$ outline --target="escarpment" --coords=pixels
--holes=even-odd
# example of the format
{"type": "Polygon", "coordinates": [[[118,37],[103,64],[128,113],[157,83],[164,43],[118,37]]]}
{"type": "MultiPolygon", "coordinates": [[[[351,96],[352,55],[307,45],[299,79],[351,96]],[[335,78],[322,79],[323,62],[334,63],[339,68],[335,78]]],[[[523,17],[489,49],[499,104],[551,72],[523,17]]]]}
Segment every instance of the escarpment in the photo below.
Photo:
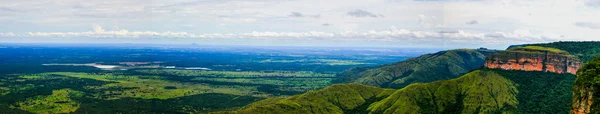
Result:
{"type": "Polygon", "coordinates": [[[497,69],[510,70],[533,71],[538,71],[560,73],[565,73],[576,74],[577,70],[581,67],[581,61],[575,56],[571,55],[567,52],[560,50],[552,48],[541,47],[535,46],[529,46],[525,47],[515,48],[489,55],[486,59],[484,66],[488,68],[497,69]]]}
{"type": "Polygon", "coordinates": [[[597,89],[600,87],[600,56],[588,62],[577,72],[578,76],[573,86],[573,96],[571,106],[571,114],[595,114],[600,113],[600,99],[597,98],[600,94],[597,89]]]}

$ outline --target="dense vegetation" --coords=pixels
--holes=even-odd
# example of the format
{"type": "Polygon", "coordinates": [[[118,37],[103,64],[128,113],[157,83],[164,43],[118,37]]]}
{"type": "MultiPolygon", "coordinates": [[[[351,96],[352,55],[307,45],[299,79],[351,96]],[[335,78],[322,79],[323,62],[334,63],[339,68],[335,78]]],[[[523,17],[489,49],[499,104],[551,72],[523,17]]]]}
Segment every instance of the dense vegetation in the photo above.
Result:
{"type": "Polygon", "coordinates": [[[57,72],[55,73],[49,73],[33,75],[24,75],[6,76],[0,78],[0,85],[3,89],[1,90],[0,109],[4,113],[22,113],[21,110],[33,113],[58,113],[79,112],[102,113],[140,113],[144,112],[165,113],[178,113],[201,112],[224,110],[245,105],[264,98],[247,95],[252,89],[241,87],[236,87],[214,86],[176,82],[161,80],[157,77],[153,76],[129,76],[110,74],[96,74],[57,72]]]}
{"type": "Polygon", "coordinates": [[[499,74],[513,82],[517,88],[518,92],[517,97],[519,104],[517,105],[518,109],[518,113],[568,113],[571,101],[573,83],[575,82],[576,76],[571,74],[560,74],[540,72],[514,71],[507,71],[494,69],[493,71],[499,74]]]}
{"type": "MultiPolygon", "coordinates": [[[[355,108],[350,111],[341,111],[345,113],[460,113],[569,113],[572,99],[580,99],[582,94],[572,94],[573,83],[582,84],[592,84],[598,81],[594,77],[600,77],[597,68],[593,63],[589,63],[583,68],[592,70],[579,70],[578,75],[588,75],[575,82],[576,76],[569,74],[562,74],[532,71],[511,71],[495,69],[480,68],[483,62],[485,55],[461,50],[452,50],[422,56],[390,65],[385,65],[378,67],[357,67],[349,69],[339,74],[340,78],[335,81],[340,82],[356,82],[383,87],[394,87],[403,89],[396,90],[387,97],[371,103],[365,108],[355,108]],[[463,64],[470,60],[475,61],[473,69],[479,68],[455,79],[447,80],[449,74],[461,75],[455,72],[470,67],[463,64]],[[430,83],[417,83],[432,78],[438,78],[430,83]],[[477,63],[476,57],[481,57],[481,63],[477,63]],[[419,72],[426,72],[421,75],[413,76],[419,72]],[[398,85],[404,83],[409,86],[398,85]],[[440,75],[447,78],[439,78],[440,75]]],[[[510,51],[547,51],[566,55],[573,54],[584,59],[594,55],[600,54],[599,48],[595,46],[598,42],[559,42],[546,44],[534,44],[522,46],[512,46],[510,51]]],[[[306,114],[306,108],[290,108],[283,105],[250,105],[239,111],[255,111],[262,109],[268,113],[282,111],[296,111],[303,110],[306,114]]],[[[302,104],[310,109],[317,109],[331,107],[320,103],[309,104],[302,104]]],[[[285,99],[272,99],[256,102],[266,104],[277,104],[285,101],[285,99]]],[[[323,93],[330,91],[341,91],[329,88],[317,91],[323,93]]],[[[330,101],[338,100],[330,96],[322,96],[330,101]]],[[[300,101],[284,102],[294,104],[300,101]]],[[[292,97],[308,96],[304,94],[292,97]]],[[[591,107],[600,107],[597,103],[591,107]]]]}
{"type": "Polygon", "coordinates": [[[272,98],[253,103],[238,111],[224,112],[220,113],[233,113],[246,114],[250,113],[263,114],[281,114],[285,113],[304,114],[310,113],[323,114],[355,113],[363,112],[367,107],[370,104],[381,99],[387,97],[395,90],[378,88],[354,83],[355,84],[345,84],[333,85],[323,89],[309,92],[287,98],[272,98]]]}
{"type": "Polygon", "coordinates": [[[360,48],[356,49],[309,49],[270,47],[275,49],[251,47],[189,47],[173,48],[169,47],[107,46],[43,46],[9,45],[1,44],[4,48],[0,48],[0,113],[18,114],[23,113],[203,113],[227,110],[232,110],[262,99],[294,95],[329,86],[335,77],[335,73],[357,66],[368,66],[402,60],[414,52],[409,53],[385,49],[381,51],[360,48]],[[93,63],[105,65],[115,65],[124,66],[123,69],[103,70],[89,66],[47,66],[42,64],[84,64],[93,63]],[[185,68],[206,68],[210,69],[187,69],[185,68]],[[135,66],[138,62],[143,65],[135,66]]]}
{"type": "Polygon", "coordinates": [[[580,110],[582,109],[594,114],[596,113],[600,113],[600,99],[596,98],[596,97],[600,96],[600,92],[596,89],[600,88],[600,55],[594,59],[588,62],[577,72],[578,76],[575,82],[573,89],[573,110],[580,110]]]}
{"type": "Polygon", "coordinates": [[[475,50],[471,49],[459,49],[455,50],[443,51],[432,54],[428,54],[396,63],[377,67],[360,67],[347,70],[339,74],[336,82],[340,83],[349,82],[353,82],[380,87],[391,88],[401,88],[413,83],[424,83],[455,78],[469,71],[483,66],[484,61],[487,55],[496,52],[495,50],[479,49],[475,50]]]}
{"type": "Polygon", "coordinates": [[[476,70],[456,79],[446,81],[442,81],[425,84],[414,84],[412,85],[397,91],[389,97],[373,104],[369,108],[369,112],[380,113],[426,113],[430,114],[443,113],[485,113],[508,112],[512,112],[515,110],[518,103],[517,99],[514,97],[518,92],[513,83],[494,72],[476,70]]]}
{"type": "MultiPolygon", "coordinates": [[[[365,108],[352,108],[344,113],[401,113],[426,114],[469,113],[568,113],[571,94],[571,88],[576,76],[569,74],[561,74],[541,72],[513,71],[508,71],[492,69],[478,69],[470,72],[458,78],[454,79],[429,83],[420,83],[412,84],[406,87],[387,94],[385,98],[377,98],[378,100],[366,105],[362,102],[354,103],[368,107],[365,108]]],[[[285,99],[266,100],[257,102],[258,104],[250,105],[237,112],[254,111],[258,111],[268,113],[275,113],[283,111],[292,112],[312,112],[307,109],[327,109],[333,107],[345,107],[343,106],[330,106],[318,101],[327,101],[354,102],[354,100],[343,97],[333,93],[341,91],[349,91],[349,88],[340,88],[344,85],[336,85],[321,90],[315,91],[285,99]],[[312,98],[308,96],[312,96],[319,100],[304,99],[300,101],[293,98],[312,98]],[[298,108],[301,106],[311,108],[298,108]],[[313,93],[319,93],[317,96],[313,93]]],[[[380,90],[377,87],[372,90],[380,90]]],[[[350,91],[348,95],[353,95],[350,91]]],[[[353,87],[357,84],[351,84],[353,87]]]]}
{"type": "Polygon", "coordinates": [[[598,56],[600,56],[600,42],[596,41],[562,41],[558,42],[548,43],[537,44],[533,44],[515,45],[508,48],[513,48],[527,46],[534,46],[549,47],[567,51],[568,52],[573,55],[577,56],[584,62],[589,61],[598,56]]]}

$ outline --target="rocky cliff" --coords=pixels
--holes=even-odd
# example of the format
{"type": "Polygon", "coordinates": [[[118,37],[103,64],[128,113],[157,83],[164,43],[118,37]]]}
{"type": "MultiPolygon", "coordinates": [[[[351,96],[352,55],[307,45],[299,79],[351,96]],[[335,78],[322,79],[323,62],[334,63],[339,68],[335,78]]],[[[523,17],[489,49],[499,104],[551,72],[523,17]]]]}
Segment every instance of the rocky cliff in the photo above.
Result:
{"type": "Polygon", "coordinates": [[[600,99],[596,98],[600,95],[600,92],[596,89],[600,88],[600,56],[588,62],[577,72],[578,76],[573,86],[573,96],[571,108],[571,113],[574,114],[591,114],[589,113],[595,114],[600,113],[600,99]]]}
{"type": "Polygon", "coordinates": [[[513,48],[506,51],[496,53],[488,56],[484,64],[485,67],[495,69],[513,70],[532,71],[539,71],[559,73],[565,73],[576,74],[577,70],[581,67],[581,63],[578,57],[569,54],[568,52],[552,48],[539,47],[535,46],[526,46],[528,47],[513,48]]]}
{"type": "Polygon", "coordinates": [[[573,91],[574,96],[571,110],[572,114],[589,114],[591,110],[591,106],[593,101],[594,87],[590,86],[581,86],[575,85],[573,91]]]}

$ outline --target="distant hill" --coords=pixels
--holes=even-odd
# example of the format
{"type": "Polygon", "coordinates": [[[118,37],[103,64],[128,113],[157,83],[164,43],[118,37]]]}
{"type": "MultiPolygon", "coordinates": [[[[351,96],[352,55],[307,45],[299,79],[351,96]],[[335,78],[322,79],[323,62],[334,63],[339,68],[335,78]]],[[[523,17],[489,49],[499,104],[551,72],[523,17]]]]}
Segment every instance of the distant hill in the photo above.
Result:
{"type": "Polygon", "coordinates": [[[383,113],[387,114],[394,113],[426,114],[467,113],[569,113],[570,105],[572,83],[575,81],[575,76],[571,74],[561,74],[545,72],[517,71],[508,71],[496,69],[489,69],[483,68],[472,71],[456,79],[426,83],[420,83],[412,84],[404,88],[396,90],[378,88],[356,84],[340,84],[288,98],[272,98],[254,103],[240,110],[225,113],[284,113],[383,113]]]}
{"type": "Polygon", "coordinates": [[[598,56],[600,56],[600,41],[562,41],[560,42],[547,43],[535,44],[513,45],[508,48],[509,49],[520,47],[529,46],[537,46],[554,48],[566,51],[573,55],[577,56],[584,62],[585,62],[589,61],[598,56]]]}
{"type": "Polygon", "coordinates": [[[349,83],[353,82],[380,87],[389,88],[402,88],[413,83],[424,83],[455,78],[471,70],[482,67],[485,59],[487,55],[497,52],[496,50],[478,49],[457,49],[453,50],[443,51],[431,54],[426,54],[418,57],[405,60],[397,63],[375,67],[359,67],[350,69],[338,74],[338,79],[333,82],[339,83],[349,83]]]}

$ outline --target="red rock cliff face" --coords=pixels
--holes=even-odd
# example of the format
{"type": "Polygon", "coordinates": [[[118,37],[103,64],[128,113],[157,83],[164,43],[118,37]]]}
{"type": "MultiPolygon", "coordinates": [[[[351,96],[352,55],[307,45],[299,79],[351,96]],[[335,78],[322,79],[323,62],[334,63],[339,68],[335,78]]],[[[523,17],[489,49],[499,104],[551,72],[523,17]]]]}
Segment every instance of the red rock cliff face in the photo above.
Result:
{"type": "Polygon", "coordinates": [[[572,56],[567,54],[551,53],[552,52],[538,51],[526,50],[512,51],[508,51],[500,52],[488,56],[484,65],[485,67],[495,69],[513,70],[534,71],[539,71],[559,73],[567,73],[576,74],[577,70],[581,67],[581,62],[576,56],[572,56]]]}
{"type": "Polygon", "coordinates": [[[591,110],[591,106],[592,104],[594,87],[590,86],[581,86],[581,87],[576,85],[575,87],[574,85],[574,89],[573,93],[574,97],[573,99],[571,113],[574,114],[589,114],[591,110]]]}

